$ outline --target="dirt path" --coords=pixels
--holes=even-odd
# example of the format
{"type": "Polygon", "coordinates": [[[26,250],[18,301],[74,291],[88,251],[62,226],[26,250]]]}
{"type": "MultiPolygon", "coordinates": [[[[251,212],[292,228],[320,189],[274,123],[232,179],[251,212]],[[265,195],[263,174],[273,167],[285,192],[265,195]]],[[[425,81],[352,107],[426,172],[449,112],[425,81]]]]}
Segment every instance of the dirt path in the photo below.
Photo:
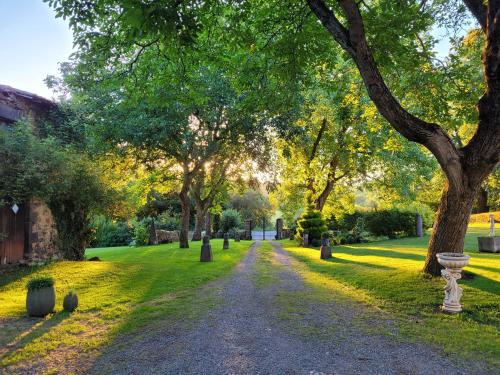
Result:
{"type": "Polygon", "coordinates": [[[423,345],[402,343],[385,337],[363,333],[353,322],[357,311],[341,304],[323,303],[303,307],[307,310],[293,318],[294,327],[288,326],[277,318],[287,308],[276,302],[281,293],[307,292],[308,288],[291,266],[289,256],[278,243],[272,246],[277,280],[267,286],[255,282],[260,261],[255,244],[233,274],[222,283],[212,287],[217,288],[221,303],[192,327],[163,324],[154,325],[139,336],[125,337],[113,344],[95,364],[93,370],[97,373],[127,374],[344,374],[477,374],[482,372],[481,367],[462,369],[456,368],[444,354],[423,345]],[[314,328],[309,335],[297,334],[293,329],[297,324],[309,327],[314,323],[314,328]]]}

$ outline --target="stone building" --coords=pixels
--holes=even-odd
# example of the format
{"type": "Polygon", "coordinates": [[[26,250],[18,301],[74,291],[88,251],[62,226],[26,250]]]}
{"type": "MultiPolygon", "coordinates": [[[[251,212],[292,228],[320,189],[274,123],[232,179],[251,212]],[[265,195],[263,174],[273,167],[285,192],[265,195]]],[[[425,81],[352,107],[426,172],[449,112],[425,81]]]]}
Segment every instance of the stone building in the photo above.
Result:
{"type": "MultiPolygon", "coordinates": [[[[33,198],[28,202],[14,202],[8,197],[0,197],[6,204],[0,207],[0,265],[24,262],[39,262],[60,257],[57,249],[56,242],[57,236],[54,219],[47,205],[40,198],[33,198]]],[[[26,119],[33,127],[35,134],[40,134],[42,124],[51,119],[57,108],[55,103],[42,97],[4,85],[0,85],[0,131],[6,131],[15,126],[19,120],[26,119]]]]}

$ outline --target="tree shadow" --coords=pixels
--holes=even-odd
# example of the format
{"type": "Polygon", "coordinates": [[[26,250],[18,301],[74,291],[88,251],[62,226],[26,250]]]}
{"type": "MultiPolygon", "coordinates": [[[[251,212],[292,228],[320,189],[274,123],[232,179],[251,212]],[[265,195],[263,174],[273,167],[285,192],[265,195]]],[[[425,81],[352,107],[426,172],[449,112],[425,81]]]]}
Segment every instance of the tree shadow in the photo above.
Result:
{"type": "Polygon", "coordinates": [[[5,319],[5,322],[0,321],[0,327],[4,324],[14,324],[15,329],[12,329],[12,335],[9,335],[8,330],[3,326],[2,333],[7,335],[6,337],[2,337],[2,341],[7,343],[0,350],[0,360],[5,359],[16,351],[22,348],[31,342],[41,337],[48,332],[54,327],[58,325],[70,315],[68,312],[63,311],[54,313],[48,318],[33,318],[25,316],[21,318],[5,319]]]}
{"type": "Polygon", "coordinates": [[[43,266],[21,266],[17,265],[10,268],[0,268],[0,289],[8,284],[15,282],[27,276],[40,270],[43,266]]]}
{"type": "Polygon", "coordinates": [[[333,247],[332,252],[338,253],[342,253],[347,255],[360,256],[375,256],[391,258],[400,259],[405,259],[412,260],[421,261],[425,260],[425,255],[421,255],[412,253],[404,252],[400,252],[393,250],[384,250],[380,248],[372,247],[355,247],[343,246],[333,247]],[[344,252],[338,251],[344,249],[349,249],[344,252]]]}
{"type": "MultiPolygon", "coordinates": [[[[492,272],[499,273],[500,273],[500,268],[496,267],[492,267],[481,265],[471,264],[467,267],[474,268],[476,268],[492,272]]],[[[472,270],[471,272],[473,272],[472,270]]]]}
{"type": "Polygon", "coordinates": [[[471,288],[477,289],[491,294],[500,295],[500,283],[490,278],[483,276],[485,275],[478,274],[473,271],[468,270],[468,272],[474,274],[474,278],[472,280],[468,279],[463,279],[459,282],[471,288]]]}
{"type": "Polygon", "coordinates": [[[357,265],[365,267],[378,269],[385,270],[394,270],[398,268],[388,266],[365,262],[349,260],[341,258],[336,257],[334,253],[332,251],[332,258],[323,261],[326,261],[324,262],[343,264],[357,265]]]}

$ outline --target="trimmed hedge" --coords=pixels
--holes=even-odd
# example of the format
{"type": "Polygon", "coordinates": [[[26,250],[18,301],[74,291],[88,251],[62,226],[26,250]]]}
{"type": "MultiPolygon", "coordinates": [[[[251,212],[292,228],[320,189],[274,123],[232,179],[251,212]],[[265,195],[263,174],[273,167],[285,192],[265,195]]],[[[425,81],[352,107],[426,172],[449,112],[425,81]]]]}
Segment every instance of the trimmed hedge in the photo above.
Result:
{"type": "MultiPolygon", "coordinates": [[[[336,231],[340,231],[343,235],[337,236],[347,243],[363,242],[362,234],[364,230],[368,231],[375,236],[386,236],[392,239],[399,237],[412,236],[416,236],[416,213],[407,211],[402,211],[394,209],[365,212],[357,211],[350,214],[345,214],[341,217],[337,219],[333,216],[329,221],[329,229],[336,231]]],[[[431,227],[432,223],[423,216],[423,225],[424,229],[431,227]]]]}
{"type": "Polygon", "coordinates": [[[500,222],[500,211],[495,211],[497,212],[491,212],[476,214],[471,215],[469,223],[489,223],[489,215],[493,213],[495,222],[500,222]]]}
{"type": "Polygon", "coordinates": [[[402,236],[416,236],[416,217],[415,213],[396,211],[398,210],[384,210],[382,211],[369,212],[365,216],[365,221],[366,229],[375,236],[386,236],[392,239],[402,236]]]}

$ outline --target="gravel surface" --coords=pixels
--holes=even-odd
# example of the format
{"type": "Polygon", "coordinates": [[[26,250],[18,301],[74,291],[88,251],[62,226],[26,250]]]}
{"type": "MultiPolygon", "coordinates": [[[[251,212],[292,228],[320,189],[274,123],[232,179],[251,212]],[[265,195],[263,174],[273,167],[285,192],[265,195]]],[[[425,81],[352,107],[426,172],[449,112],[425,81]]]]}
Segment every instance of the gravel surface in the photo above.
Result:
{"type": "Polygon", "coordinates": [[[300,335],[277,318],[283,307],[275,301],[279,294],[297,291],[304,292],[308,290],[301,277],[291,266],[290,257],[278,244],[274,243],[274,253],[278,280],[270,285],[259,286],[255,282],[256,270],[254,266],[258,259],[256,243],[232,275],[221,282],[211,285],[219,295],[221,303],[193,325],[172,322],[155,324],[141,333],[120,338],[96,361],[92,371],[96,373],[125,374],[349,374],[471,374],[489,373],[479,365],[471,362],[464,368],[458,368],[441,352],[426,345],[403,343],[387,337],[366,334],[352,322],[361,306],[351,308],[343,303],[317,303],[305,307],[307,312],[292,320],[293,324],[302,323],[307,326],[313,322],[319,335],[300,335]],[[325,339],[322,329],[330,335],[325,339]]]}

